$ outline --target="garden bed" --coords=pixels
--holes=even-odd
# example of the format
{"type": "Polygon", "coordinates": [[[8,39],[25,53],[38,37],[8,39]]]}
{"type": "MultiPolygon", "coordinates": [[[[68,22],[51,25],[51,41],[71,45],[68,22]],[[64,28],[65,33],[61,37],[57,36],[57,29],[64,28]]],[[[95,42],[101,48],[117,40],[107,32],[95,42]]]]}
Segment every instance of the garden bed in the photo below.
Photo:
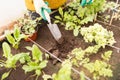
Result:
{"type": "MultiPolygon", "coordinates": [[[[53,73],[57,73],[61,66],[61,60],[64,61],[66,59],[73,49],[77,48],[81,48],[80,47],[84,50],[85,49],[89,46],[91,46],[95,44],[93,43],[86,43],[82,36],[79,34],[76,38],[73,34],[73,31],[69,31],[64,29],[64,26],[63,26],[59,24],[58,25],[63,36],[63,42],[59,44],[60,43],[57,43],[51,34],[45,22],[39,26],[38,37],[36,41],[34,42],[24,42],[26,41],[22,40],[19,46],[18,50],[12,48],[12,53],[15,54],[21,52],[26,52],[29,50],[25,49],[25,46],[32,46],[33,44],[34,43],[38,45],[38,43],[40,48],[41,46],[45,49],[41,49],[44,53],[48,53],[49,52],[56,56],[57,58],[53,57],[55,56],[50,56],[49,60],[48,58],[48,63],[47,67],[43,69],[44,73],[47,74],[52,75],[53,73]]],[[[91,55],[90,57],[91,61],[100,60],[101,60],[101,54],[105,52],[105,51],[112,50],[113,52],[112,56],[109,63],[111,64],[111,67],[113,71],[113,77],[109,78],[102,78],[99,80],[119,80],[120,78],[120,52],[118,50],[120,47],[120,26],[119,20],[117,21],[113,20],[113,21],[112,25],[109,25],[109,23],[104,22],[98,19],[98,20],[92,23],[87,24],[86,26],[93,25],[94,23],[98,23],[102,25],[103,27],[109,31],[113,31],[115,40],[117,42],[112,46],[105,46],[105,48],[100,48],[97,54],[91,55]]],[[[27,74],[27,76],[24,72],[21,67],[22,67],[21,65],[17,67],[15,71],[14,69],[10,74],[8,78],[5,80],[35,80],[35,77],[32,72],[27,74]]],[[[80,67],[75,69],[79,71],[84,70],[86,74],[84,74],[92,79],[92,77],[90,73],[80,67]]],[[[71,73],[73,74],[72,77],[73,80],[78,80],[79,76],[74,69],[74,68],[71,69],[76,72],[71,73]]],[[[0,78],[2,75],[6,70],[7,69],[0,69],[0,78]]],[[[0,48],[0,53],[3,53],[2,48],[0,48]]],[[[0,59],[3,59],[2,54],[0,54],[0,59]]],[[[41,75],[38,80],[43,80],[41,75]]]]}
{"type": "MultiPolygon", "coordinates": [[[[88,46],[91,45],[86,43],[85,43],[81,36],[75,37],[74,36],[72,32],[73,31],[68,31],[64,30],[64,27],[62,26],[59,27],[61,32],[62,32],[62,33],[64,40],[62,43],[63,44],[58,44],[54,39],[51,34],[47,26],[43,24],[39,27],[39,31],[38,36],[39,36],[36,41],[36,42],[49,51],[58,57],[63,60],[67,57],[67,54],[73,50],[75,48],[82,47],[80,48],[84,49],[88,46]]],[[[110,62],[112,65],[113,70],[114,74],[113,78],[110,80],[119,80],[120,78],[120,71],[118,71],[120,67],[120,53],[117,53],[117,50],[113,48],[109,47],[105,48],[107,49],[101,49],[97,55],[92,56],[93,61],[95,59],[99,59],[99,54],[105,51],[108,50],[113,50],[113,53],[112,58],[110,62]]],[[[61,63],[58,60],[56,63],[56,59],[52,58],[50,60],[49,58],[49,63],[47,67],[47,68],[44,69],[44,70],[47,74],[51,74],[57,71],[58,71],[59,68],[61,63]]],[[[30,74],[29,75],[25,75],[23,71],[18,67],[16,70],[11,73],[7,80],[25,80],[30,74]]],[[[114,32],[114,36],[117,43],[115,45],[116,47],[120,47],[120,31],[119,27],[120,26],[116,27],[107,26],[106,28],[109,30],[114,32]]],[[[26,52],[26,48],[25,50],[24,46],[32,46],[33,43],[29,42],[26,42],[23,40],[20,45],[20,49],[19,47],[18,51],[19,52],[23,51],[21,52],[26,52]]],[[[14,53],[16,53],[17,52],[14,48],[12,51],[14,53]]],[[[0,48],[0,53],[2,53],[2,48],[0,48]]],[[[32,78],[28,80],[33,80],[32,78]]],[[[0,72],[2,73],[2,69],[0,72]]]]}

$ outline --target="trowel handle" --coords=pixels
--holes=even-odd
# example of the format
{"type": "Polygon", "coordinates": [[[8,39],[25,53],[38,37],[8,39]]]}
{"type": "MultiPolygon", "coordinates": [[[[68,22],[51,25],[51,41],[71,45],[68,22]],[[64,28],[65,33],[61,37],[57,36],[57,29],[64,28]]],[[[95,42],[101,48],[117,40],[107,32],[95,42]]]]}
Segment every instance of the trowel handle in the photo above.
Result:
{"type": "Polygon", "coordinates": [[[46,2],[43,1],[45,0],[33,0],[34,2],[34,6],[36,11],[43,19],[48,21],[48,18],[47,18],[49,14],[51,11],[52,10],[48,7],[48,3],[46,2]]]}
{"type": "Polygon", "coordinates": [[[45,17],[49,24],[51,24],[51,20],[50,15],[45,9],[44,12],[45,17]]]}

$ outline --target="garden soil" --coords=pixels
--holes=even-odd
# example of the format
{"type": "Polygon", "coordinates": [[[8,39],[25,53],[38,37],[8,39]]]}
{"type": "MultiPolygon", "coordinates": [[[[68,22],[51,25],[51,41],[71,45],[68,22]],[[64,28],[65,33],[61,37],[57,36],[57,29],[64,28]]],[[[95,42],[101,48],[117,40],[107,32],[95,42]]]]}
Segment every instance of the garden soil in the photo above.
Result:
{"type": "MultiPolygon", "coordinates": [[[[43,24],[39,26],[38,37],[36,41],[34,42],[36,42],[43,47],[49,51],[53,54],[58,57],[62,60],[65,60],[63,59],[67,58],[67,54],[68,54],[75,48],[81,47],[83,49],[87,48],[89,45],[93,45],[90,43],[85,43],[81,35],[80,35],[77,37],[73,36],[73,32],[71,31],[69,31],[65,30],[63,26],[59,26],[61,33],[62,31],[63,38],[63,42],[60,44],[57,43],[51,34],[47,26],[48,25],[43,24]]],[[[118,53],[116,49],[106,46],[106,48],[104,49],[100,49],[99,53],[93,56],[91,56],[91,59],[96,60],[94,59],[99,59],[100,54],[104,52],[105,51],[109,50],[113,50],[113,53],[112,58],[110,62],[111,66],[112,64],[113,74],[113,78],[107,79],[110,80],[120,80],[120,52],[118,53]]],[[[20,66],[15,69],[17,70],[13,70],[10,75],[6,80],[33,80],[35,79],[34,76],[29,76],[32,75],[34,74],[32,73],[28,73],[26,76],[23,70],[22,71],[21,66],[20,66]]],[[[50,57],[48,65],[44,70],[46,74],[52,74],[58,71],[60,67],[60,65],[61,63],[54,58],[52,57],[50,57]]],[[[120,23],[115,23],[115,21],[112,23],[118,27],[113,27],[105,25],[103,26],[109,30],[114,32],[114,36],[116,41],[117,42],[113,45],[120,48],[120,23]]],[[[23,40],[22,40],[18,50],[12,49],[12,53],[15,54],[19,52],[26,52],[25,46],[32,46],[33,43],[31,42],[26,42],[23,40]]],[[[0,78],[1,76],[6,70],[4,69],[0,69],[0,78]]],[[[2,48],[0,48],[0,59],[2,59],[2,56],[1,58],[3,51],[2,53],[2,48]]],[[[76,76],[74,80],[77,80],[77,76],[76,75],[78,74],[73,74],[76,76]]],[[[39,80],[43,80],[41,77],[39,80]]],[[[104,80],[108,80],[106,79],[101,79],[104,80]]]]}

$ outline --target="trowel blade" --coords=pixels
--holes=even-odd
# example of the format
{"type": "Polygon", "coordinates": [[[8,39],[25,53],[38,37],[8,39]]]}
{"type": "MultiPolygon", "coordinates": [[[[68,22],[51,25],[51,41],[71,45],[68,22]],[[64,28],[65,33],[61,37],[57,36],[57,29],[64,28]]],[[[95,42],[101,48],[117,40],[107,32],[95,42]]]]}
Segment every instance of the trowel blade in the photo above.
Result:
{"type": "Polygon", "coordinates": [[[60,41],[59,40],[62,36],[62,35],[57,25],[58,24],[53,24],[49,23],[48,25],[47,23],[49,30],[50,28],[50,31],[55,39],[56,41],[60,41]]]}

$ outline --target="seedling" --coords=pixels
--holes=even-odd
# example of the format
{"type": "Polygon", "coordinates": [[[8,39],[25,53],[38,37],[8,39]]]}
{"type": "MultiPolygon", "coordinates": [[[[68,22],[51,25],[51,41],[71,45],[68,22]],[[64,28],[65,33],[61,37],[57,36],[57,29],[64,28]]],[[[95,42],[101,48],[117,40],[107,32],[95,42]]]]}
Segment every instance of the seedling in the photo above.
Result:
{"type": "Polygon", "coordinates": [[[4,73],[2,76],[1,80],[3,80],[9,76],[11,71],[13,70],[11,69],[16,69],[17,67],[17,62],[20,61],[21,63],[25,63],[25,62],[30,60],[29,53],[20,53],[13,55],[12,56],[11,49],[8,43],[4,42],[2,45],[3,51],[3,55],[5,59],[6,57],[6,60],[0,60],[0,64],[1,66],[0,67],[5,67],[3,68],[9,69],[9,71],[4,73]]]}
{"type": "Polygon", "coordinates": [[[6,31],[5,34],[7,39],[10,44],[12,44],[13,47],[17,49],[20,43],[20,41],[26,37],[24,34],[21,34],[20,29],[21,28],[15,25],[14,32],[13,33],[13,37],[12,34],[11,35],[10,31],[6,31]]]}

